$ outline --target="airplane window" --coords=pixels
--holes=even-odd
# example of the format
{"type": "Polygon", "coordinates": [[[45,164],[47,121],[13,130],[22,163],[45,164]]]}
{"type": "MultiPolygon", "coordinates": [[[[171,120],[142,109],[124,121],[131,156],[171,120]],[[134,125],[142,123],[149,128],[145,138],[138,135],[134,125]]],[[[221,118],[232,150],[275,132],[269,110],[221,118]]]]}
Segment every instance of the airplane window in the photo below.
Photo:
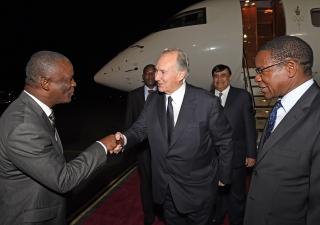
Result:
{"type": "Polygon", "coordinates": [[[320,27],[320,9],[318,8],[316,9],[312,9],[311,12],[311,18],[313,26],[318,27],[320,27]]]}
{"type": "Polygon", "coordinates": [[[189,26],[202,24],[206,24],[206,8],[200,8],[202,9],[198,9],[185,12],[178,14],[171,18],[160,30],[164,30],[169,29],[180,27],[189,26]]]}

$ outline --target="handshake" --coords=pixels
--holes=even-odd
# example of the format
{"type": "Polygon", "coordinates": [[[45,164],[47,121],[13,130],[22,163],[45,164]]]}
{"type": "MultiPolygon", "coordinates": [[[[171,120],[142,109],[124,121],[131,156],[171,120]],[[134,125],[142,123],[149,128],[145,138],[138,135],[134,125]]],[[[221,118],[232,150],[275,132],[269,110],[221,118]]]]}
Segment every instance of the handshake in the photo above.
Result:
{"type": "Polygon", "coordinates": [[[118,132],[114,135],[109,135],[100,140],[99,141],[106,147],[108,152],[111,154],[116,153],[114,154],[118,154],[121,151],[124,144],[124,139],[123,135],[119,132],[118,132]]]}

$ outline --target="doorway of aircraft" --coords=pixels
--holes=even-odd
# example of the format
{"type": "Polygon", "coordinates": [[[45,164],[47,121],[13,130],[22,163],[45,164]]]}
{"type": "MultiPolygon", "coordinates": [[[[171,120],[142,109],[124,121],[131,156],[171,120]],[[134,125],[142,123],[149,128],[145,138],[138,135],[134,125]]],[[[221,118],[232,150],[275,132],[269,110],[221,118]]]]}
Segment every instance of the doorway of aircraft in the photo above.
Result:
{"type": "MultiPolygon", "coordinates": [[[[243,30],[243,40],[244,56],[246,60],[245,68],[255,68],[255,56],[260,48],[269,41],[279,36],[285,35],[286,30],[284,12],[282,2],[281,0],[265,1],[241,1],[241,6],[243,30]]],[[[253,70],[247,70],[252,73],[247,76],[248,82],[248,90],[252,93],[254,106],[256,113],[257,130],[259,131],[259,140],[265,123],[274,104],[277,99],[266,100],[262,94],[254,81],[255,74],[253,74],[253,70]]]]}

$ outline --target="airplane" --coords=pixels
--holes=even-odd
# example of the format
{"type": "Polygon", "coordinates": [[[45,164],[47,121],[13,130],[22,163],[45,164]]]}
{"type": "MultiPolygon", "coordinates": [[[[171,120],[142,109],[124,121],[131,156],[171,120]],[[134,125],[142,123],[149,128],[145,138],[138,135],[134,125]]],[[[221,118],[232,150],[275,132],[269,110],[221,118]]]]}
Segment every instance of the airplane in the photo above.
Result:
{"type": "Polygon", "coordinates": [[[258,1],[250,0],[243,1],[235,0],[207,0],[195,4],[174,15],[161,29],[136,42],[120,53],[103,67],[94,77],[95,82],[118,90],[130,91],[141,86],[141,77],[144,66],[148,64],[156,64],[158,58],[165,48],[180,48],[187,54],[190,61],[190,74],[186,82],[208,90],[213,89],[211,71],[215,64],[226,64],[231,68],[233,76],[231,82],[233,86],[246,89],[251,92],[256,113],[257,129],[262,131],[271,108],[275,104],[275,99],[268,100],[264,98],[254,80],[254,58],[259,48],[267,42],[278,36],[287,35],[297,36],[306,41],[312,47],[314,54],[313,77],[320,84],[320,63],[320,48],[317,42],[320,35],[320,2],[316,0],[262,0],[258,1]]]}

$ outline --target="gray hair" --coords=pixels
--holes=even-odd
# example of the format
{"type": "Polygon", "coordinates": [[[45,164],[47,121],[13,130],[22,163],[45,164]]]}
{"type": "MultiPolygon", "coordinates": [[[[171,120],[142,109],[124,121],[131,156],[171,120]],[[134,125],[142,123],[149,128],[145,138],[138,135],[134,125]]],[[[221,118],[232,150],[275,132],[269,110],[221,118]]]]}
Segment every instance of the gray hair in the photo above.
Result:
{"type": "Polygon", "coordinates": [[[31,56],[31,57],[27,64],[26,69],[26,77],[25,82],[26,84],[30,84],[32,82],[39,82],[39,80],[43,77],[47,77],[58,68],[58,60],[70,61],[69,60],[69,59],[63,55],[59,53],[50,51],[39,51],[31,56]]]}
{"type": "Polygon", "coordinates": [[[173,52],[177,52],[178,55],[177,58],[178,69],[177,67],[178,72],[181,71],[186,71],[186,75],[185,77],[186,79],[189,75],[190,67],[189,60],[186,53],[185,53],[181,50],[177,48],[167,48],[163,51],[162,55],[166,53],[173,52]]]}

